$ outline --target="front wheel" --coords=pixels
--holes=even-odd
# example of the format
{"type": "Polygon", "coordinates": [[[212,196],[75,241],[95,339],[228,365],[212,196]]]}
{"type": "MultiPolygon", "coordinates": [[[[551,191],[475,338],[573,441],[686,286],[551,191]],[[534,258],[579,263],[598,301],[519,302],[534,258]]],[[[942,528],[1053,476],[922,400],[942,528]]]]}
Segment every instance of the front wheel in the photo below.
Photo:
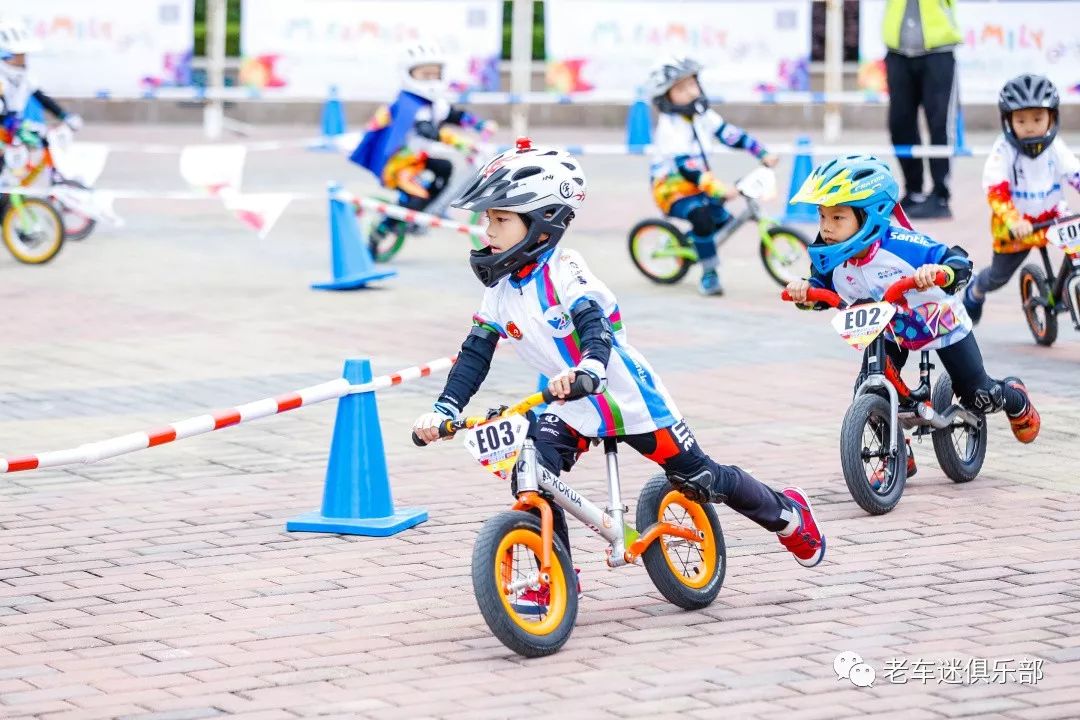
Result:
{"type": "MultiPolygon", "coordinates": [[[[951,427],[933,431],[932,438],[934,449],[939,465],[945,474],[955,482],[962,483],[971,481],[978,475],[983,464],[987,447],[987,429],[985,417],[981,417],[982,422],[977,428],[964,424],[956,424],[951,427]]],[[[951,377],[946,373],[942,373],[935,384],[932,395],[933,409],[940,414],[945,413],[955,401],[951,377]]]]}
{"type": "MultiPolygon", "coordinates": [[[[63,202],[63,193],[58,193],[52,198],[61,213],[64,230],[64,239],[78,241],[87,238],[95,229],[97,222],[94,218],[63,202]]],[[[65,179],[54,183],[54,187],[68,188],[80,192],[91,192],[90,188],[79,182],[65,179]]]]}
{"type": "Polygon", "coordinates": [[[688,272],[698,258],[687,236],[674,225],[664,220],[656,219],[648,219],[640,222],[631,229],[628,238],[629,249],[632,260],[639,271],[652,281],[662,284],[673,284],[679,282],[688,272]]]}
{"type": "Polygon", "coordinates": [[[667,600],[680,607],[691,610],[707,607],[715,600],[722,586],[726,570],[726,550],[721,526],[713,504],[703,505],[690,500],[672,486],[663,474],[651,479],[642,490],[637,503],[636,518],[637,529],[643,532],[658,521],[695,529],[703,538],[699,542],[693,542],[680,537],[662,536],[647,547],[642,556],[643,563],[654,585],[667,600]]]}
{"type": "Polygon", "coordinates": [[[407,223],[384,216],[381,216],[369,229],[368,238],[369,250],[374,261],[381,263],[387,262],[395,256],[403,247],[407,233],[407,223]]]}
{"type": "Polygon", "coordinates": [[[810,260],[807,248],[811,242],[801,233],[791,227],[776,225],[765,230],[762,234],[759,249],[761,260],[768,273],[777,284],[783,287],[792,281],[807,277],[810,270],[810,260]]]}
{"type": "Polygon", "coordinates": [[[850,493],[858,505],[869,514],[878,515],[890,512],[901,499],[907,476],[907,451],[901,426],[892,418],[889,402],[879,395],[864,394],[857,397],[846,413],[841,430],[841,458],[844,477],[850,493]],[[895,437],[898,450],[895,456],[889,454],[889,437],[895,437]]]}
{"type": "Polygon", "coordinates": [[[1033,264],[1026,264],[1021,270],[1019,281],[1023,308],[1029,328],[1036,343],[1043,346],[1050,346],[1055,342],[1058,331],[1056,314],[1052,305],[1049,284],[1042,268],[1033,264]]]}
{"type": "Polygon", "coordinates": [[[2,229],[3,241],[15,258],[21,262],[29,264],[42,264],[48,262],[60,251],[64,238],[64,229],[62,217],[52,204],[41,198],[21,197],[23,198],[11,198],[3,204],[2,229]]]}
{"type": "Polygon", "coordinates": [[[540,521],[531,513],[519,511],[504,511],[486,521],[477,537],[472,556],[472,576],[474,591],[482,616],[494,635],[508,648],[525,657],[537,657],[553,654],[564,645],[574,628],[578,605],[577,581],[567,549],[557,534],[553,539],[550,580],[545,586],[539,578],[543,548],[540,521]]]}

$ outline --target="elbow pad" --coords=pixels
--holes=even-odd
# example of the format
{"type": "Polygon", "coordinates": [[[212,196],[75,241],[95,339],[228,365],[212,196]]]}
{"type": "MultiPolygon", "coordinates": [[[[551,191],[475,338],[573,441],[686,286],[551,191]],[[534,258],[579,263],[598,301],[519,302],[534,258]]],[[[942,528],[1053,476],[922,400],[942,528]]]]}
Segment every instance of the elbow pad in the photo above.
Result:
{"type": "Polygon", "coordinates": [[[606,368],[614,339],[614,333],[610,322],[598,304],[589,298],[577,301],[571,310],[571,317],[578,334],[582,352],[582,358],[589,358],[596,361],[606,368]]]}
{"type": "Polygon", "coordinates": [[[972,262],[969,258],[967,252],[959,246],[953,246],[943,260],[941,264],[950,268],[954,274],[954,279],[952,283],[942,288],[950,294],[955,292],[966,285],[972,276],[973,267],[972,262]]]}

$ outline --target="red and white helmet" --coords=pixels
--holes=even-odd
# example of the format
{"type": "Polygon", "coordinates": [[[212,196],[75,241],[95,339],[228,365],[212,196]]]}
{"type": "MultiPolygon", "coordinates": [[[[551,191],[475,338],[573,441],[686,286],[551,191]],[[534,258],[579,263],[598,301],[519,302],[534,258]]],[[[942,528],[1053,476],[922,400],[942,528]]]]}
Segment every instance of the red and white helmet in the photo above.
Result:
{"type": "Polygon", "coordinates": [[[585,174],[576,158],[564,151],[553,148],[533,147],[529,138],[519,138],[514,148],[497,156],[485,165],[460,197],[451,204],[455,207],[475,212],[502,210],[519,214],[529,229],[523,240],[503,252],[495,253],[489,248],[473,252],[470,260],[474,272],[486,286],[491,287],[504,277],[537,259],[558,243],[574,213],[583,203],[587,189],[585,174]]]}

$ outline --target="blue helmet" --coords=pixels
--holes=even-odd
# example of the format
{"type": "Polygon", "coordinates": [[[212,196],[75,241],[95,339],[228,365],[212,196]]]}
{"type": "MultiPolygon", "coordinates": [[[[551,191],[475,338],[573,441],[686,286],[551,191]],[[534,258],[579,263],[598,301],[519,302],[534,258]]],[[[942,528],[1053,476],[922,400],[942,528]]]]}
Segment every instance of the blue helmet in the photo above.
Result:
{"type": "Polygon", "coordinates": [[[827,273],[873,245],[890,226],[893,212],[899,200],[899,187],[888,165],[877,157],[862,155],[851,155],[834,159],[815,168],[792,199],[791,203],[803,202],[820,206],[849,206],[863,212],[865,216],[858,231],[845,241],[833,244],[815,243],[808,249],[812,264],[822,274],[827,273]]]}

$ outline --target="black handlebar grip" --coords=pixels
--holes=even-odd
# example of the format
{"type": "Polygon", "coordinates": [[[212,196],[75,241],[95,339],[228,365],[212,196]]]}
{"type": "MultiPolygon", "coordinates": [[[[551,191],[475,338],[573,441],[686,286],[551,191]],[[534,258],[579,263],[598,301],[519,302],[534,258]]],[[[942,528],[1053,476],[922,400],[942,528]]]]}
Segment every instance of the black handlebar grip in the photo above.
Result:
{"type": "Polygon", "coordinates": [[[545,403],[550,403],[560,400],[574,400],[586,397],[594,393],[598,384],[594,376],[590,373],[583,371],[579,371],[575,373],[575,378],[570,387],[570,394],[564,398],[558,398],[545,388],[542,392],[545,403]]]}
{"type": "Polygon", "coordinates": [[[411,436],[414,444],[419,447],[424,447],[428,444],[422,440],[414,431],[411,436]]]}

